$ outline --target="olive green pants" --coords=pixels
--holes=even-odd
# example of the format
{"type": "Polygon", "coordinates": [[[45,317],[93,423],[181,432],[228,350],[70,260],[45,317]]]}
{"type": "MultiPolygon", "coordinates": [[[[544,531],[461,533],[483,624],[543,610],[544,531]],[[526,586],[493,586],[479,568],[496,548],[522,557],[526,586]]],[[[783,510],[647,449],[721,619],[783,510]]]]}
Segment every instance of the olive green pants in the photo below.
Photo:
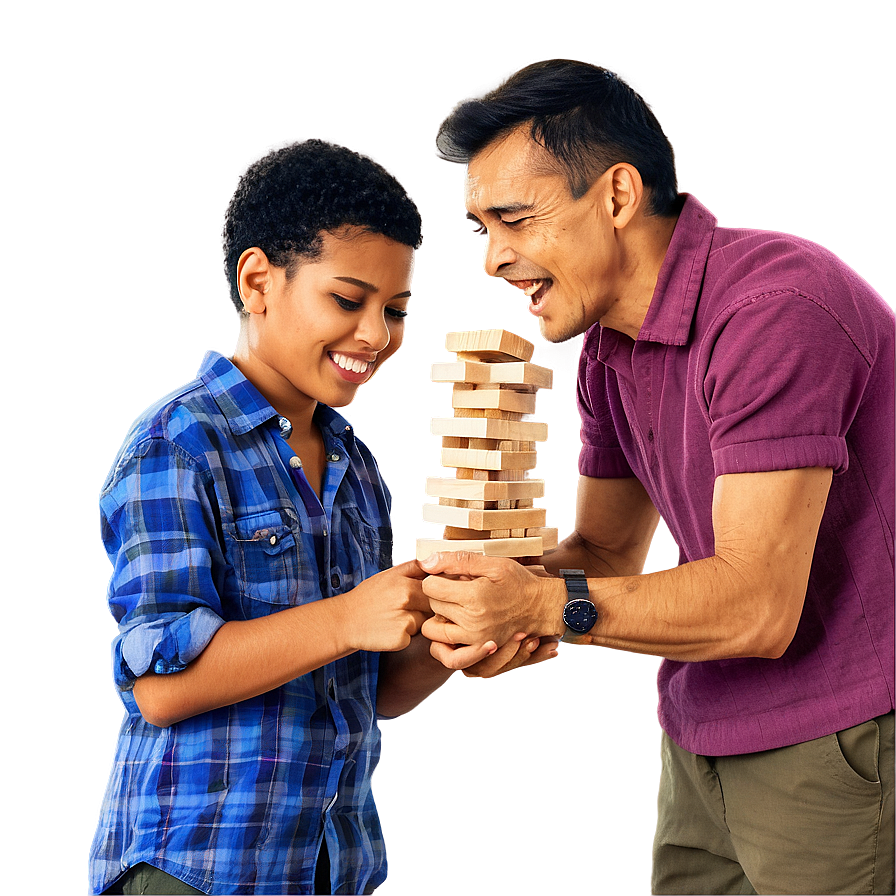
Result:
{"type": "Polygon", "coordinates": [[[855,727],[805,743],[759,753],[712,758],[688,753],[663,734],[658,823],[654,846],[653,893],[664,894],[894,894],[894,718],[892,712],[855,727]]]}
{"type": "MultiPolygon", "coordinates": [[[[153,896],[189,896],[194,893],[202,895],[202,891],[194,888],[161,870],[146,863],[139,863],[128,871],[113,887],[106,890],[105,894],[122,894],[122,896],[153,896]]],[[[330,894],[330,866],[325,843],[321,848],[315,876],[315,894],[330,894]]]]}

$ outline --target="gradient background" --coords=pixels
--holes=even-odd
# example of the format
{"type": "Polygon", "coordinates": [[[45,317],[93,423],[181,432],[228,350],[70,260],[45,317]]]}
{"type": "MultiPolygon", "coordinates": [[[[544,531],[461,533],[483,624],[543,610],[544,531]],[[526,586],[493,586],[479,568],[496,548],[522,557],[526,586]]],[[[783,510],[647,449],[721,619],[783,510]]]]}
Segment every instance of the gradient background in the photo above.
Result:
{"type": "MultiPolygon", "coordinates": [[[[884,86],[891,73],[883,3],[860,0],[835,8],[813,2],[551,3],[182,3],[136,6],[100,2],[18,4],[4,13],[3,89],[3,236],[6,306],[3,343],[5,508],[3,523],[5,737],[6,885],[10,892],[36,888],[48,873],[59,892],[84,892],[86,863],[122,711],[110,678],[109,646],[116,630],[103,598],[110,568],[99,539],[97,493],[128,425],[144,406],[193,376],[206,349],[231,353],[238,329],[222,271],[219,235],[226,205],[245,167],[276,145],[317,136],[369,154],[398,176],[418,204],[425,222],[404,346],[345,413],[377,456],[394,495],[395,561],[413,556],[415,538],[439,531],[421,520],[424,479],[440,473],[439,440],[429,434],[429,417],[449,415],[449,387],[429,382],[429,364],[446,359],[444,333],[454,329],[507,328],[536,342],[535,362],[555,370],[554,390],[540,392],[536,418],[550,425],[535,474],[546,479],[548,523],[566,533],[572,524],[578,442],[573,386],[580,338],[556,347],[542,342],[521,293],[481,273],[483,244],[463,217],[463,168],[437,160],[432,138],[455,102],[482,93],[525,64],[552,57],[578,58],[614,69],[649,101],[676,150],[680,189],[694,193],[726,225],[783,230],[815,240],[837,253],[885,296],[892,297],[892,149],[884,86]]],[[[565,646],[555,661],[486,682],[456,677],[413,714],[383,725],[384,757],[374,780],[392,868],[382,894],[585,892],[648,893],[658,763],[654,658],[565,646]]],[[[661,528],[648,561],[651,570],[675,565],[677,550],[661,528]]]]}

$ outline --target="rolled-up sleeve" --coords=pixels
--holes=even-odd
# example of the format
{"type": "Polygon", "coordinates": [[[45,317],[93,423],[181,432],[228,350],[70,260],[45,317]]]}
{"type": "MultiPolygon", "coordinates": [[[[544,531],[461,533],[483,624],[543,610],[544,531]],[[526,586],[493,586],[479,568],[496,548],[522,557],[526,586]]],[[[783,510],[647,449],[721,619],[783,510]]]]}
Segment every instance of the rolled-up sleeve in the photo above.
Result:
{"type": "Polygon", "coordinates": [[[162,438],[149,438],[142,442],[120,463],[100,498],[103,541],[113,566],[108,595],[110,608],[120,627],[113,645],[114,677],[128,712],[138,712],[131,693],[134,680],[149,671],[162,675],[182,670],[205,649],[223,622],[220,596],[224,563],[218,536],[210,473],[177,446],[162,438]]]}
{"type": "Polygon", "coordinates": [[[821,301],[795,292],[785,291],[750,298],[725,312],[703,347],[703,387],[709,421],[710,442],[716,475],[744,472],[763,472],[816,466],[831,467],[836,474],[845,471],[850,463],[846,435],[855,416],[869,376],[870,364],[847,328],[821,301]]]}
{"type": "Polygon", "coordinates": [[[578,467],[580,475],[597,478],[617,478],[633,476],[631,468],[620,445],[608,400],[606,367],[597,358],[592,356],[591,343],[594,338],[590,335],[580,356],[577,383],[577,405],[581,422],[580,434],[581,444],[578,467]]]}

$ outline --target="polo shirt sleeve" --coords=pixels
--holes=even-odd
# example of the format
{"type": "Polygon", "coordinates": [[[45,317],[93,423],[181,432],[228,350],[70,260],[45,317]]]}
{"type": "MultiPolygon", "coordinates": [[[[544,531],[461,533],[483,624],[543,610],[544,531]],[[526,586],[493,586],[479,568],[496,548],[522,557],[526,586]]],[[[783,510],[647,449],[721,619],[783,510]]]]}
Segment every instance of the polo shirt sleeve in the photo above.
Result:
{"type": "Polygon", "coordinates": [[[614,383],[609,382],[607,368],[596,356],[597,338],[593,329],[586,337],[580,357],[577,384],[577,402],[581,423],[581,446],[579,458],[579,471],[581,475],[597,478],[615,478],[630,477],[634,475],[621,447],[613,419],[610,402],[612,390],[616,388],[614,383]]]}
{"type": "Polygon", "coordinates": [[[119,624],[119,633],[113,644],[114,678],[126,707],[132,714],[139,711],[131,693],[134,681],[149,670],[159,675],[181,671],[201,653],[224,622],[217,581],[224,564],[216,533],[213,491],[208,471],[203,471],[191,457],[163,438],[150,438],[138,444],[127,459],[118,466],[100,500],[103,541],[113,566],[108,596],[111,611],[119,624]]]}
{"type": "Polygon", "coordinates": [[[849,462],[846,435],[856,413],[869,375],[870,363],[843,322],[818,299],[790,290],[756,296],[738,302],[720,315],[702,347],[703,392],[709,421],[709,437],[716,475],[744,472],[761,472],[811,467],[831,467],[836,474],[846,471],[849,462]]]}

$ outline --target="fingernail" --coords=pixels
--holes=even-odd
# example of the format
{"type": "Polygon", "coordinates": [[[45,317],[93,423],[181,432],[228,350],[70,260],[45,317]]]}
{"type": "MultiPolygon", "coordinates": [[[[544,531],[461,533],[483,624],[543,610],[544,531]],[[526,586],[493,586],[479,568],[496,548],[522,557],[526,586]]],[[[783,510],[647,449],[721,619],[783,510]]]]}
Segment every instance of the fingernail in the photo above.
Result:
{"type": "Polygon", "coordinates": [[[535,639],[526,644],[526,648],[529,652],[533,652],[539,645],[539,640],[535,639]]]}
{"type": "Polygon", "coordinates": [[[432,554],[423,560],[419,561],[420,565],[424,567],[429,567],[435,564],[437,559],[438,554],[432,554]]]}

